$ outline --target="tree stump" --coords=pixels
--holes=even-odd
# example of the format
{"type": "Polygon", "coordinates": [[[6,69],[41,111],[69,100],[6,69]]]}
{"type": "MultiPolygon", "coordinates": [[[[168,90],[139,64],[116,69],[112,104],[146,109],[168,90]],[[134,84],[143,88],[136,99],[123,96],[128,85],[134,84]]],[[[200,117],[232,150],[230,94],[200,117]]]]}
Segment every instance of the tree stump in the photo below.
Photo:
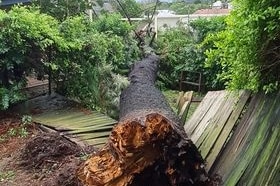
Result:
{"type": "Polygon", "coordinates": [[[158,69],[159,59],[157,55],[149,55],[148,57],[134,64],[129,76],[130,84],[121,94],[120,107],[120,118],[118,124],[113,128],[107,143],[99,152],[93,155],[82,165],[78,171],[78,176],[84,185],[99,186],[115,186],[138,185],[161,186],[168,185],[172,186],[187,185],[207,185],[209,181],[205,173],[203,159],[195,146],[187,136],[179,119],[172,111],[161,92],[154,86],[158,69]]]}

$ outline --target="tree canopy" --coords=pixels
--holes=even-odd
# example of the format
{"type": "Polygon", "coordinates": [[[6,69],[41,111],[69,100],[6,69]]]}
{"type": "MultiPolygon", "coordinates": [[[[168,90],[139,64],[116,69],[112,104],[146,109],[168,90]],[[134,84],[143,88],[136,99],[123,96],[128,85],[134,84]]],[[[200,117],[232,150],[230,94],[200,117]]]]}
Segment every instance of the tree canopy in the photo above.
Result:
{"type": "MultiPolygon", "coordinates": [[[[225,29],[225,23],[224,21],[225,17],[216,17],[211,19],[199,19],[195,20],[190,23],[189,27],[185,27],[181,26],[177,28],[168,29],[160,34],[158,38],[157,44],[158,48],[158,52],[162,54],[162,60],[160,74],[161,85],[165,87],[174,88],[174,89],[178,87],[178,82],[180,75],[180,71],[185,70],[199,72],[203,74],[205,78],[204,82],[208,89],[220,89],[224,88],[223,83],[217,79],[216,74],[221,71],[221,65],[205,66],[206,57],[204,53],[207,50],[213,48],[214,43],[208,42],[203,42],[205,38],[209,35],[220,31],[225,29]]],[[[194,78],[189,80],[194,81],[194,78]]]]}
{"type": "Polygon", "coordinates": [[[0,38],[0,109],[6,109],[11,104],[23,98],[19,90],[26,85],[26,77],[32,74],[36,76],[40,79],[45,77],[51,71],[53,80],[57,81],[60,92],[78,100],[89,107],[99,109],[105,112],[110,112],[117,108],[120,91],[127,81],[122,76],[118,75],[119,69],[128,68],[129,64],[138,58],[139,53],[137,45],[130,34],[132,27],[126,22],[120,22],[120,15],[114,14],[101,16],[98,20],[91,22],[86,18],[82,16],[75,16],[69,17],[61,22],[49,15],[41,13],[38,8],[30,7],[16,7],[7,12],[0,10],[0,25],[1,29],[0,38]]]}
{"type": "Polygon", "coordinates": [[[139,3],[138,3],[134,0],[117,0],[112,2],[113,6],[116,8],[117,12],[118,12],[124,17],[134,18],[137,17],[141,17],[143,13],[143,11],[139,3]]]}
{"type": "Polygon", "coordinates": [[[41,12],[44,13],[51,15],[53,17],[54,17],[60,21],[62,21],[66,19],[67,17],[71,16],[75,16],[83,14],[88,9],[90,4],[88,3],[91,1],[85,0],[64,0],[60,1],[46,0],[32,0],[32,1],[36,6],[40,7],[41,12]]]}
{"type": "Polygon", "coordinates": [[[207,51],[208,61],[209,65],[218,63],[222,65],[223,70],[219,77],[226,81],[227,88],[234,89],[249,89],[255,91],[263,90],[269,92],[279,88],[279,84],[280,76],[279,72],[280,66],[280,34],[280,26],[279,22],[280,18],[280,2],[276,0],[259,1],[247,0],[234,0],[234,9],[226,20],[227,26],[226,30],[211,36],[207,39],[215,43],[215,47],[207,51]]]}
{"type": "Polygon", "coordinates": [[[63,44],[64,43],[59,33],[58,26],[59,25],[57,20],[47,15],[40,13],[38,9],[34,8],[27,9],[23,7],[15,7],[7,13],[0,9],[0,26],[1,30],[0,35],[0,98],[0,109],[6,109],[9,105],[9,103],[13,103],[23,98],[20,94],[19,89],[24,87],[26,84],[26,80],[24,77],[35,70],[38,77],[41,78],[45,75],[45,68],[48,62],[47,51],[51,46],[55,47],[59,50],[65,47],[63,44]]]}

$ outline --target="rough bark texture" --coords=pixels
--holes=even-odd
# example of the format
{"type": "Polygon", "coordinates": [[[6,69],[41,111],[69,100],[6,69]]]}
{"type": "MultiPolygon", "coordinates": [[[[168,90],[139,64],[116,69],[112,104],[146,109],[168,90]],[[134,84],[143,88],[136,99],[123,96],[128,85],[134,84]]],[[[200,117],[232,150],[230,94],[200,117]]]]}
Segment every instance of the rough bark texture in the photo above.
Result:
{"type": "Polygon", "coordinates": [[[129,76],[130,80],[130,84],[128,88],[122,92],[120,107],[120,117],[119,122],[113,129],[107,144],[99,152],[88,159],[78,172],[79,179],[86,185],[107,186],[145,185],[154,186],[158,185],[162,186],[169,185],[175,186],[184,185],[207,185],[208,181],[205,174],[203,161],[196,147],[187,136],[178,118],[172,111],[161,92],[154,87],[159,59],[156,55],[151,55],[141,61],[135,63],[129,76]]]}

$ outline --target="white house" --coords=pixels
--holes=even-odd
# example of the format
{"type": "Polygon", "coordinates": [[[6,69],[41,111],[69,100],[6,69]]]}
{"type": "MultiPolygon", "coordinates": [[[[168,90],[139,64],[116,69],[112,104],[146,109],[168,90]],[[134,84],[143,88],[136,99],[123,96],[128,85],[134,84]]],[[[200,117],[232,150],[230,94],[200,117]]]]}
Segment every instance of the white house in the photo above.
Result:
{"type": "Polygon", "coordinates": [[[228,3],[228,9],[233,9],[233,5],[230,3],[228,3]]]}
{"type": "Polygon", "coordinates": [[[220,9],[223,8],[223,3],[221,1],[217,1],[212,4],[212,8],[216,9],[220,9]]]}
{"type": "Polygon", "coordinates": [[[176,27],[179,25],[177,24],[182,24],[186,25],[187,24],[191,21],[200,18],[209,18],[213,17],[229,15],[230,11],[230,9],[200,9],[202,10],[198,10],[192,14],[188,15],[163,14],[158,14],[160,15],[155,16],[155,21],[154,27],[155,25],[156,30],[163,30],[168,27],[169,28],[176,27]]]}
{"type": "MultiPolygon", "coordinates": [[[[201,18],[208,18],[220,16],[225,16],[230,14],[231,9],[227,9],[223,8],[223,4],[221,1],[217,1],[213,4],[211,9],[204,9],[198,10],[192,14],[186,15],[176,15],[173,11],[167,10],[158,10],[157,12],[158,14],[154,16],[154,18],[152,26],[154,28],[155,32],[157,32],[161,30],[165,30],[167,28],[177,27],[179,24],[188,25],[189,22],[196,19],[201,18]]],[[[132,21],[143,21],[147,18],[131,18],[132,21]]],[[[146,24],[142,25],[140,29],[144,29],[146,24]]],[[[125,18],[121,20],[128,20],[125,18]]],[[[232,7],[230,6],[228,5],[228,7],[232,7]]]]}

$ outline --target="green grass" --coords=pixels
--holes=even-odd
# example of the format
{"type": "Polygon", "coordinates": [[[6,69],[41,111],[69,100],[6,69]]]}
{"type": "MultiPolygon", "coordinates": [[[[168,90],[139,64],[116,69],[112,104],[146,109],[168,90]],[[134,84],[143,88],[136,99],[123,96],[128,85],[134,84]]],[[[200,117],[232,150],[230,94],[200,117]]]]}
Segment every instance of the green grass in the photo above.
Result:
{"type": "Polygon", "coordinates": [[[10,129],[5,133],[1,135],[0,136],[0,142],[3,142],[9,139],[9,138],[16,137],[26,138],[29,134],[28,129],[27,131],[27,126],[31,124],[32,120],[31,116],[24,115],[21,120],[21,122],[19,126],[17,127],[8,128],[10,129]]]}
{"type": "Polygon", "coordinates": [[[179,91],[175,90],[166,90],[162,92],[164,95],[167,101],[175,113],[177,113],[176,103],[178,95],[179,95],[179,91]]]}
{"type": "Polygon", "coordinates": [[[15,172],[13,171],[7,171],[5,172],[0,172],[0,182],[9,181],[7,180],[12,180],[15,176],[15,172]]]}

